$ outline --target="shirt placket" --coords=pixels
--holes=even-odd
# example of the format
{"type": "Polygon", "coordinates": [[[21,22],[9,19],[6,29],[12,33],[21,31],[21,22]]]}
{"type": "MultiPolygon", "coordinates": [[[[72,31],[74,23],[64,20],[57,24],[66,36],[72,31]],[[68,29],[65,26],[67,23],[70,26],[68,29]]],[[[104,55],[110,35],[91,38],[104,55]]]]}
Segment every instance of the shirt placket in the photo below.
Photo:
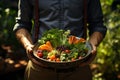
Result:
{"type": "Polygon", "coordinates": [[[59,27],[62,28],[64,27],[64,0],[59,0],[59,27]]]}

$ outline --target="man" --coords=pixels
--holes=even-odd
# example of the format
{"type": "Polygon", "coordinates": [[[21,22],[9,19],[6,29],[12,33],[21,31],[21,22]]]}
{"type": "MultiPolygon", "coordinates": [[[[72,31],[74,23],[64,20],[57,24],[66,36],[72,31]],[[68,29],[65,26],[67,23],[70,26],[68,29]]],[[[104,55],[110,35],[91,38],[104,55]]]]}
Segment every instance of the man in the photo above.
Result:
{"type": "MultiPolygon", "coordinates": [[[[92,75],[90,70],[89,65],[94,59],[96,55],[97,48],[100,43],[103,39],[106,33],[106,28],[103,24],[103,16],[100,3],[100,0],[86,0],[86,4],[85,6],[84,3],[85,0],[37,0],[39,1],[38,5],[39,4],[39,27],[40,25],[39,31],[39,35],[38,33],[39,39],[44,32],[44,31],[48,30],[52,28],[57,28],[67,30],[67,29],[71,30],[71,34],[79,37],[83,37],[85,32],[84,31],[84,10],[86,6],[88,28],[89,30],[89,41],[91,44],[93,49],[91,52],[92,56],[85,62],[76,70],[75,71],[67,72],[56,73],[56,71],[48,69],[42,67],[37,65],[30,60],[28,63],[28,67],[27,65],[25,76],[26,80],[92,80],[92,75]]],[[[33,41],[34,37],[35,27],[33,30],[32,27],[32,19],[35,18],[34,9],[34,8],[37,3],[35,3],[35,0],[19,0],[18,11],[18,16],[16,19],[16,23],[14,29],[16,36],[26,50],[28,54],[30,54],[34,45],[33,41]],[[31,34],[31,29],[33,33],[31,34]]]]}

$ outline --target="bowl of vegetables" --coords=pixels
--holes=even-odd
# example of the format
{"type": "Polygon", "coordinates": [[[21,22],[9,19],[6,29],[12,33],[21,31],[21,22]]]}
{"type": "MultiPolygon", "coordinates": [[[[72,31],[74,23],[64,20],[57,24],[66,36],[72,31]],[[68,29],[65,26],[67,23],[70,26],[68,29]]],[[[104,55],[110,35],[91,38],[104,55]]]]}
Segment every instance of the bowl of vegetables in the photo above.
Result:
{"type": "Polygon", "coordinates": [[[65,30],[57,29],[52,29],[47,31],[43,34],[43,35],[38,41],[35,46],[33,50],[33,54],[30,56],[33,58],[31,58],[33,62],[37,63],[38,65],[42,65],[50,67],[61,68],[66,68],[80,65],[80,64],[86,60],[87,60],[91,53],[92,48],[89,42],[87,42],[84,38],[80,38],[70,34],[70,30],[66,30],[65,32],[65,30]]]}

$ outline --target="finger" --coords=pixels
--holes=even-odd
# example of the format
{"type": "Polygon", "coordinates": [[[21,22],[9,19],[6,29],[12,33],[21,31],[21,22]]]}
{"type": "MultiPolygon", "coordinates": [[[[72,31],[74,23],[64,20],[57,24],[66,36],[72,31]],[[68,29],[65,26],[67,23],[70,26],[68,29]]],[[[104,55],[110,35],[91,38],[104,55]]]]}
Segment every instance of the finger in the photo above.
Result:
{"type": "Polygon", "coordinates": [[[34,45],[30,45],[26,47],[26,52],[29,53],[33,53],[33,49],[34,45]]]}
{"type": "Polygon", "coordinates": [[[31,47],[28,51],[28,53],[32,54],[33,53],[33,49],[31,47]]]}

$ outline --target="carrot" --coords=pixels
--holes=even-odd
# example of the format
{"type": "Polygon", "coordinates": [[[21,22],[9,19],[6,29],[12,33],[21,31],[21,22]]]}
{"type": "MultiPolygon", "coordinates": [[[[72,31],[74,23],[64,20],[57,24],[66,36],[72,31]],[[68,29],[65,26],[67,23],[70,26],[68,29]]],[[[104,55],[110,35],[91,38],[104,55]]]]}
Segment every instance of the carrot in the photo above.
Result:
{"type": "Polygon", "coordinates": [[[79,42],[79,39],[76,38],[73,43],[76,44],[79,42]]]}
{"type": "Polygon", "coordinates": [[[72,44],[72,38],[71,35],[68,39],[69,44],[72,44]]]}
{"type": "Polygon", "coordinates": [[[49,45],[52,49],[52,46],[49,40],[48,42],[47,40],[46,45],[49,45]]]}
{"type": "Polygon", "coordinates": [[[76,44],[80,42],[85,42],[85,40],[86,39],[82,38],[79,39],[74,36],[70,36],[68,40],[69,44],[76,44]]]}
{"type": "Polygon", "coordinates": [[[79,41],[80,42],[84,42],[87,41],[83,38],[80,38],[79,41]]]}
{"type": "Polygon", "coordinates": [[[53,50],[53,48],[50,42],[48,41],[47,40],[46,44],[40,45],[38,49],[40,50],[44,50],[51,51],[53,50]]]}
{"type": "Polygon", "coordinates": [[[56,56],[54,55],[52,55],[49,57],[51,61],[55,61],[56,60],[56,56]]]}
{"type": "Polygon", "coordinates": [[[75,39],[77,38],[74,36],[70,36],[68,40],[69,40],[69,44],[73,44],[75,39]]]}

